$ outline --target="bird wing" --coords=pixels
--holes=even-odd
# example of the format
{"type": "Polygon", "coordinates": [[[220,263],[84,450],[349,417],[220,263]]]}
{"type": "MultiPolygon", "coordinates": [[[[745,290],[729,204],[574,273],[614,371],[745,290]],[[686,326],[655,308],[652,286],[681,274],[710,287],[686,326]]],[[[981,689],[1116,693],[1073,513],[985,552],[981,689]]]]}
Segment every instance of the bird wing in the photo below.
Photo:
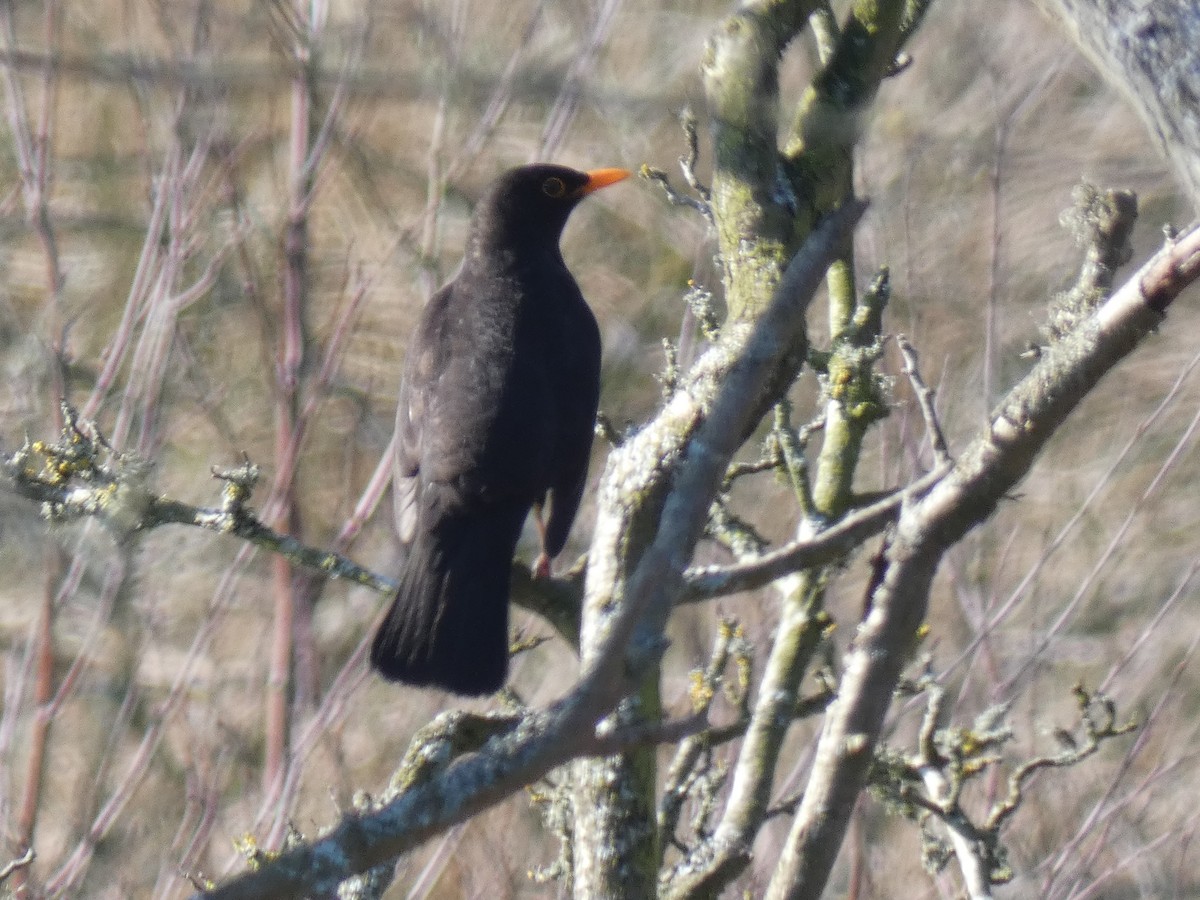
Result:
{"type": "Polygon", "coordinates": [[[431,426],[428,413],[447,361],[445,342],[445,325],[452,284],[447,284],[432,297],[423,313],[406,355],[397,406],[393,464],[393,496],[395,524],[400,540],[407,545],[413,542],[417,521],[423,448],[426,443],[426,429],[431,426]]]}
{"type": "Polygon", "coordinates": [[[538,492],[546,490],[544,454],[529,449],[550,443],[540,432],[545,429],[549,411],[540,364],[517,351],[515,311],[505,308],[519,288],[502,279],[464,279],[462,274],[430,299],[408,349],[397,410],[394,491],[396,526],[402,541],[410,543],[419,518],[420,508],[429,484],[439,484],[437,506],[443,507],[453,495],[453,507],[472,507],[485,502],[504,502],[511,497],[525,497],[530,505],[538,492]]]}
{"type": "Polygon", "coordinates": [[[554,478],[549,487],[549,513],[545,532],[543,550],[550,559],[559,554],[563,548],[585,490],[594,434],[600,387],[601,344],[599,330],[595,318],[572,281],[573,295],[559,305],[561,335],[555,346],[561,352],[555,366],[559,376],[556,380],[558,413],[555,440],[554,478]]]}

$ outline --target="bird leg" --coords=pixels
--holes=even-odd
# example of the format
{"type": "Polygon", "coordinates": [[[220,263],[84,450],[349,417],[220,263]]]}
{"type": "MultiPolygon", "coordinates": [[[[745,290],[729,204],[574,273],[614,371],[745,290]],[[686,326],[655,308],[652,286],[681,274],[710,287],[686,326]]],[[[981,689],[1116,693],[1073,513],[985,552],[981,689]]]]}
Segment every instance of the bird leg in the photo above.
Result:
{"type": "Polygon", "coordinates": [[[534,517],[540,540],[541,549],[532,566],[532,575],[534,579],[549,579],[551,575],[551,560],[545,551],[546,541],[546,526],[543,520],[543,503],[540,499],[533,506],[534,517]]]}

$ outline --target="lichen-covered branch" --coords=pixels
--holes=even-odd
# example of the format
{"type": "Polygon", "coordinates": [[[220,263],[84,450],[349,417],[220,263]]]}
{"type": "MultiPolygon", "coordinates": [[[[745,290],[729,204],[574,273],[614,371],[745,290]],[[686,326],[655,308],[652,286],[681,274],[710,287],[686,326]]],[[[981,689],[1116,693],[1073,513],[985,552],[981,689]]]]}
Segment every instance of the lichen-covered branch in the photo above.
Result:
{"type": "Polygon", "coordinates": [[[992,900],[992,886],[1009,882],[1013,876],[1001,838],[1002,829],[1024,802],[1024,789],[1035,773],[1045,769],[1075,766],[1096,753],[1104,742],[1128,733],[1136,727],[1132,721],[1118,725],[1114,702],[1102,695],[1094,694],[1077,685],[1073,690],[1079,710],[1079,724],[1069,729],[1055,728],[1059,751],[1038,755],[1014,767],[1007,779],[1008,791],[982,815],[974,815],[963,802],[965,786],[1003,765],[1003,751],[1014,735],[1007,721],[1008,705],[999,705],[984,711],[970,726],[939,726],[945,692],[928,673],[915,686],[928,697],[915,751],[909,754],[883,745],[877,748],[870,778],[872,791],[890,811],[920,823],[924,835],[923,857],[930,872],[939,871],[953,857],[962,876],[965,893],[972,900],[992,900]],[[936,832],[939,825],[946,836],[945,840],[936,832]]]}
{"type": "Polygon", "coordinates": [[[55,524],[92,518],[103,523],[119,542],[130,539],[134,534],[169,524],[189,525],[233,536],[283,556],[300,565],[383,592],[395,590],[395,583],[336,553],[313,548],[260,522],[247,504],[259,476],[258,467],[248,462],[233,468],[214,468],[213,475],[224,483],[220,507],[197,506],[154,493],[150,485],[151,466],[134,455],[121,452],[110,446],[93,423],[80,421],[72,408],[63,404],[64,428],[57,442],[29,441],[0,461],[14,491],[41,505],[44,518],[55,524]]]}
{"type": "Polygon", "coordinates": [[[739,711],[738,721],[718,735],[710,730],[688,738],[679,744],[668,770],[658,807],[658,825],[662,842],[657,863],[661,881],[666,845],[684,848],[676,835],[685,802],[691,796],[701,808],[701,814],[692,818],[691,830],[698,834],[704,833],[724,780],[723,768],[713,766],[712,752],[726,737],[741,733],[749,719],[750,652],[741,627],[731,619],[723,618],[718,627],[716,638],[707,667],[692,672],[692,704],[696,713],[706,713],[724,686],[739,711]],[[729,681],[725,673],[732,656],[736,677],[729,681]]]}
{"type": "Polygon", "coordinates": [[[1158,325],[1171,302],[1200,275],[1200,228],[1194,227],[1162,248],[1068,338],[1050,347],[1031,373],[1010,392],[985,430],[959,459],[950,473],[923,498],[905,507],[886,545],[877,574],[869,590],[867,612],[848,657],[839,695],[830,708],[816,754],[812,774],[767,896],[771,898],[816,898],[822,893],[857,796],[862,789],[905,654],[925,614],[930,585],[943,554],[971,529],[989,516],[1000,501],[1027,472],[1046,443],[1084,396],[1158,325]]]}
{"type": "MultiPolygon", "coordinates": [[[[655,664],[661,655],[666,618],[683,592],[683,573],[704,528],[711,503],[724,478],[730,460],[752,427],[782,364],[804,342],[804,313],[831,258],[866,207],[861,203],[848,203],[824,221],[789,265],[769,307],[755,323],[727,324],[720,341],[697,361],[682,388],[673,395],[656,419],[611,454],[599,492],[600,509],[593,534],[586,586],[581,647],[585,667],[621,646],[621,666],[607,676],[617,684],[655,664]]],[[[591,795],[577,800],[577,814],[607,816],[604,802],[617,800],[613,786],[622,780],[612,769],[580,782],[605,788],[605,798],[591,795]]],[[[609,861],[623,858],[619,847],[595,861],[606,868],[597,875],[577,859],[576,877],[590,879],[593,890],[603,893],[600,883],[619,874],[609,861]]],[[[581,844],[612,848],[615,836],[586,833],[587,818],[576,822],[576,838],[581,844]]],[[[644,793],[630,800],[644,804],[644,793]]]]}
{"type": "Polygon", "coordinates": [[[714,160],[711,201],[724,271],[724,283],[731,321],[747,321],[763,309],[783,273],[793,242],[797,199],[782,169],[778,146],[778,62],[784,48],[798,34],[817,4],[814,0],[762,0],[744,3],[719,25],[711,37],[701,67],[711,120],[714,160]]]}
{"type": "MultiPolygon", "coordinates": [[[[901,42],[904,2],[854,3],[845,24],[836,27],[827,4],[744,4],[711,36],[702,72],[713,122],[714,166],[712,204],[724,265],[729,324],[752,318],[769,292],[789,247],[851,194],[851,159],[865,113],[901,42]],[[779,153],[777,62],[782,50],[814,11],[824,68],[800,100],[791,137],[779,153]]],[[[821,420],[824,432],[820,459],[810,479],[802,448],[780,446],[804,514],[797,543],[762,560],[742,560],[725,574],[711,573],[705,588],[719,590],[722,582],[761,585],[790,572],[805,570],[801,578],[778,581],[783,608],[749,725],[734,768],[729,799],[714,832],[690,848],[665,887],[668,896],[716,896],[749,861],[752,842],[765,819],[778,752],[801,681],[830,623],[823,609],[825,575],[810,566],[834,561],[842,544],[835,538],[817,552],[810,542],[851,508],[859,447],[869,425],[887,412],[873,367],[880,354],[881,312],[889,293],[884,275],[861,301],[855,297],[852,244],[848,239],[838,250],[828,275],[832,347],[822,354],[827,401],[821,420]]],[[[807,346],[796,345],[768,395],[778,400],[807,357],[807,346]]],[[[884,528],[894,512],[875,509],[840,536],[865,538],[871,528],[884,528]]],[[[778,428],[781,440],[789,435],[789,422],[778,428]]]]}
{"type": "Polygon", "coordinates": [[[801,97],[784,148],[787,174],[793,191],[801,201],[795,226],[802,232],[813,220],[849,194],[853,151],[865,127],[867,113],[882,80],[891,73],[897,53],[910,32],[903,30],[904,22],[920,20],[903,0],[861,0],[852,4],[846,18],[834,36],[826,64],[801,97]]]}
{"type": "Polygon", "coordinates": [[[1113,190],[1102,191],[1087,182],[1077,185],[1072,194],[1073,207],[1064,213],[1062,219],[1085,254],[1079,273],[1072,287],[1058,296],[1053,304],[1045,330],[1050,340],[1056,340],[1072,331],[1113,290],[1117,269],[1129,262],[1132,255],[1131,235],[1137,218],[1137,198],[1132,192],[1113,190]]]}

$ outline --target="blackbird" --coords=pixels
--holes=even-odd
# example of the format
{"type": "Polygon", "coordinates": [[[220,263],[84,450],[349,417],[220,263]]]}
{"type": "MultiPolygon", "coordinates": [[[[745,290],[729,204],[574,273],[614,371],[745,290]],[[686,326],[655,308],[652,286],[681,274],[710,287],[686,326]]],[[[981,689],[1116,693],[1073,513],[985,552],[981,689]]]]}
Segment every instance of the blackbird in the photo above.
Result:
{"type": "Polygon", "coordinates": [[[427,304],[407,352],[399,395],[393,477],[396,526],[405,551],[398,591],[372,646],[371,663],[385,678],[470,695],[492,693],[504,685],[508,665],[508,609],[511,563],[525,519],[534,507],[542,542],[535,573],[547,575],[550,561],[562,550],[584,491],[598,401],[601,346],[597,323],[561,256],[559,241],[570,212],[584,196],[629,176],[622,168],[586,172],[540,163],[511,169],[493,183],[474,210],[461,269],[427,304]]]}

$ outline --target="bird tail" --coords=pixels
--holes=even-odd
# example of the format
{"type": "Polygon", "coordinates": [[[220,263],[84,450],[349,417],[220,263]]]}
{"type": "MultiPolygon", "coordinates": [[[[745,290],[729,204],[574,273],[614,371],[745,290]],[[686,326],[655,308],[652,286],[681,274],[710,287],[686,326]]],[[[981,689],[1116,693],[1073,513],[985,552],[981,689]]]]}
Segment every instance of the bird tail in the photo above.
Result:
{"type": "Polygon", "coordinates": [[[508,607],[512,558],[528,509],[519,505],[493,505],[466,514],[450,513],[431,526],[419,521],[400,576],[400,583],[387,616],[374,639],[370,662],[386,679],[417,685],[440,687],[458,694],[479,695],[497,691],[505,681],[508,663],[508,607]]]}

